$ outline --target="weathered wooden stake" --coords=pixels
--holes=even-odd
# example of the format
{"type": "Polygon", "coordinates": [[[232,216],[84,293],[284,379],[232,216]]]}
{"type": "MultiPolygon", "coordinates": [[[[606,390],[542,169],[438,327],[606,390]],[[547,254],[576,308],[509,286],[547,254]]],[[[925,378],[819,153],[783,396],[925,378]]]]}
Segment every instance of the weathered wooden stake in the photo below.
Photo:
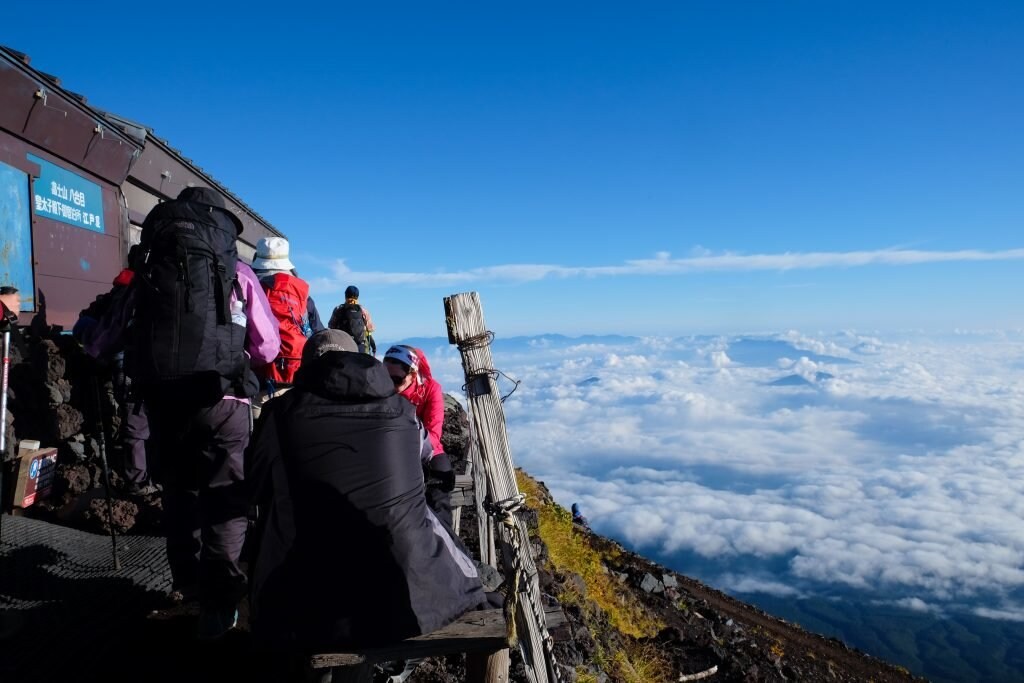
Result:
{"type": "MultiPolygon", "coordinates": [[[[514,506],[520,497],[508,441],[503,410],[490,348],[491,334],[486,327],[478,294],[470,292],[445,297],[444,302],[449,342],[458,345],[462,357],[472,427],[480,449],[480,456],[486,477],[487,491],[476,491],[478,501],[487,498],[493,504],[514,506]]],[[[547,683],[558,680],[552,656],[545,650],[544,641],[551,642],[545,627],[536,568],[530,555],[528,533],[522,520],[510,514],[501,523],[489,524],[489,528],[496,526],[501,545],[501,557],[506,578],[521,576],[521,582],[509,589],[521,593],[514,616],[527,675],[533,683],[547,683]]],[[[481,554],[485,553],[484,537],[481,533],[481,554]]]]}

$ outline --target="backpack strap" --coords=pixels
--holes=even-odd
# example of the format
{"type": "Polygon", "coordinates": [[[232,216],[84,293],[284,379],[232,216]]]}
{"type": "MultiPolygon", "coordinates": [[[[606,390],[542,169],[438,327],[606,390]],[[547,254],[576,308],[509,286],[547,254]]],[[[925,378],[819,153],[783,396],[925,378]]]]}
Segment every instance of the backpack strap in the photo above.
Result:
{"type": "MultiPolygon", "coordinates": [[[[230,320],[230,303],[225,294],[224,288],[223,284],[226,278],[226,267],[218,258],[215,251],[213,251],[213,263],[215,271],[218,275],[218,281],[217,285],[214,289],[214,293],[217,315],[217,323],[220,325],[228,324],[230,320]]],[[[236,275],[233,279],[233,286],[237,287],[236,293],[238,296],[239,300],[244,300],[236,275]]]]}

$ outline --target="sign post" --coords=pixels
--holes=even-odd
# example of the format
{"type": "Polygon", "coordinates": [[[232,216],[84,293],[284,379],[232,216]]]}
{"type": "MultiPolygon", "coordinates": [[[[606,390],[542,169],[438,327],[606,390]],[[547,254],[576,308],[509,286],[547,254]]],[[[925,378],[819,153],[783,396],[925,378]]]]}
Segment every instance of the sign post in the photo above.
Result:
{"type": "MultiPolygon", "coordinates": [[[[6,466],[7,425],[6,421],[10,358],[11,322],[5,319],[0,324],[3,324],[2,341],[2,370],[0,376],[0,416],[2,416],[2,428],[0,428],[0,503],[4,498],[3,470],[6,466]]],[[[0,505],[0,537],[2,537],[2,519],[4,511],[0,505]]]]}

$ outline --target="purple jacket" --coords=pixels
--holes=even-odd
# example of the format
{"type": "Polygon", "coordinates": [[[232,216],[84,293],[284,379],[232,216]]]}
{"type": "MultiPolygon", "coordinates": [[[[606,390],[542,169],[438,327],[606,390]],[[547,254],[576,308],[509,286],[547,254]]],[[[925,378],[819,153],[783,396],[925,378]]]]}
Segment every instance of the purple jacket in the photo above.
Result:
{"type": "MultiPolygon", "coordinates": [[[[268,299],[251,267],[239,260],[236,266],[236,274],[244,299],[244,307],[247,318],[246,351],[250,357],[250,366],[259,367],[273,361],[279,353],[280,339],[277,321],[271,310],[268,299]]],[[[122,349],[125,330],[135,307],[135,290],[123,298],[119,309],[109,311],[83,342],[85,351],[93,357],[111,356],[122,349]]],[[[237,292],[232,288],[231,303],[237,300],[237,292]]],[[[227,395],[233,399],[238,397],[227,395]]]]}

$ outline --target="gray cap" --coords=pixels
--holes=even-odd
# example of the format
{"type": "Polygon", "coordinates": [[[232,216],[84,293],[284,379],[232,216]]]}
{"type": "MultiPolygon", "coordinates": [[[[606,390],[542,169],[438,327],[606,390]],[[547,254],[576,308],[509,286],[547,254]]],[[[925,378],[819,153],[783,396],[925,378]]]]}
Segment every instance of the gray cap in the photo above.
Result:
{"type": "Polygon", "coordinates": [[[332,329],[325,329],[314,334],[307,340],[303,350],[302,363],[308,363],[331,351],[358,352],[358,346],[352,337],[344,331],[332,329]]]}

